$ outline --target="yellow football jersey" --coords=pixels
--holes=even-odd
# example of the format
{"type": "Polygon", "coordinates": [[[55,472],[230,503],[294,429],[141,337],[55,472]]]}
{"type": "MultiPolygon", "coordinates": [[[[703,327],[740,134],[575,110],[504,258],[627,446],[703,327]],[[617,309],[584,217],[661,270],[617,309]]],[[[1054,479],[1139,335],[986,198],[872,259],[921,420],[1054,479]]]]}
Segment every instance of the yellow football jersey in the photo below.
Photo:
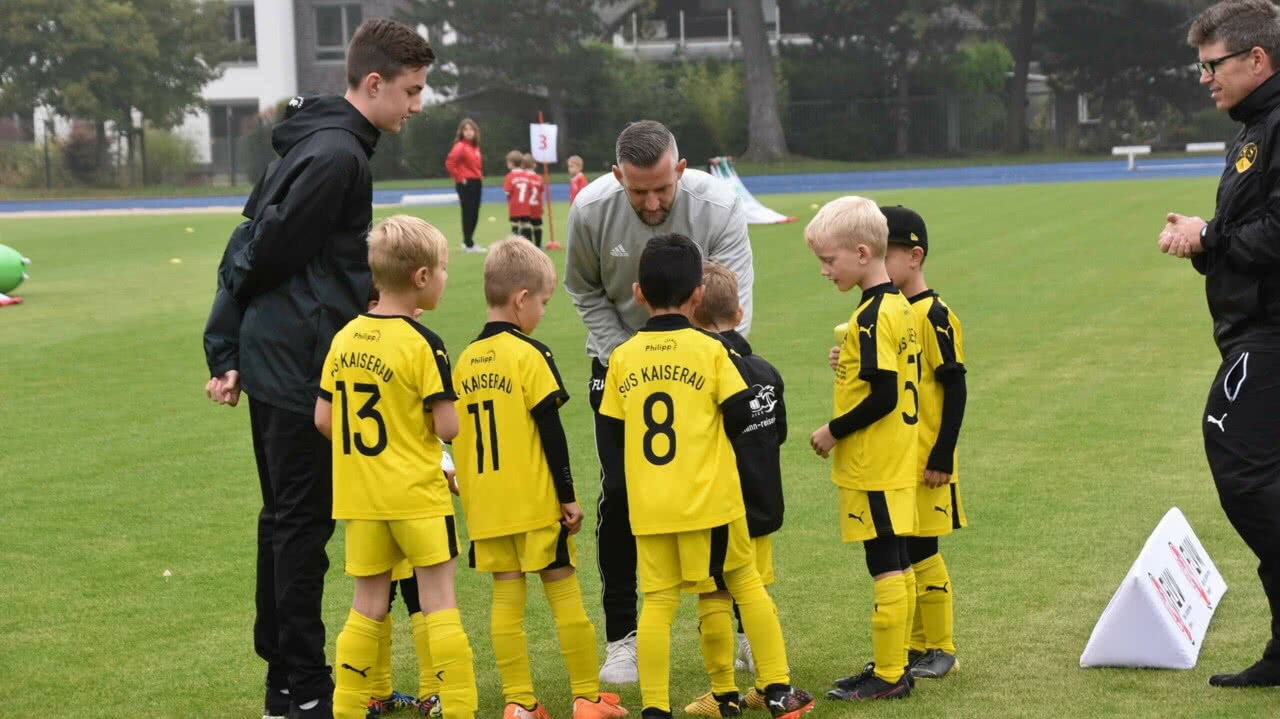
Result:
{"type": "Polygon", "coordinates": [[[335,519],[394,520],[453,515],[451,495],[441,470],[442,447],[435,436],[426,405],[437,400],[455,400],[447,352],[441,338],[408,317],[359,315],[335,335],[324,363],[319,394],[332,403],[333,515],[335,519]]]}
{"type": "Polygon", "coordinates": [[[549,403],[558,407],[569,399],[549,349],[508,323],[488,323],[479,337],[464,350],[457,361],[454,377],[460,428],[452,446],[463,509],[471,539],[484,539],[521,533],[554,524],[561,516],[559,503],[533,412],[549,403]]]}
{"type": "Polygon", "coordinates": [[[908,302],[890,283],[864,290],[860,303],[849,321],[849,329],[841,346],[834,387],[834,416],[839,417],[860,404],[870,393],[869,378],[879,371],[896,372],[899,398],[895,411],[839,440],[832,453],[832,481],[840,487],[868,491],[888,490],[913,486],[916,482],[918,406],[917,367],[920,357],[915,319],[908,302]]]}
{"type": "MultiPolygon", "coordinates": [[[[919,399],[918,452],[918,474],[922,476],[940,429],[943,404],[943,386],[938,380],[939,374],[964,371],[964,358],[961,323],[947,304],[932,289],[910,298],[921,347],[921,359],[916,365],[916,384],[919,399]]],[[[952,483],[958,479],[958,464],[953,460],[952,483]]]]}
{"type": "Polygon", "coordinates": [[[725,431],[721,404],[748,389],[726,348],[717,337],[693,328],[682,315],[662,315],[652,318],[639,332],[612,352],[599,413],[624,422],[624,463],[631,524],[634,535],[676,533],[725,525],[745,515],[735,455],[725,431]]]}

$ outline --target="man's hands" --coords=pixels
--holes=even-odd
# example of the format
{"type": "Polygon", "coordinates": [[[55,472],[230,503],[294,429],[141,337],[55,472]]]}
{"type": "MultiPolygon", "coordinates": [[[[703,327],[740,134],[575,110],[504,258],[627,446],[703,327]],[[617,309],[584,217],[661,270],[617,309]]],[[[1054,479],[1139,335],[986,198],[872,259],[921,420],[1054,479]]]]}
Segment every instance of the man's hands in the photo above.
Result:
{"type": "Polygon", "coordinates": [[[828,355],[829,365],[833,371],[837,370],[839,365],[839,359],[841,348],[837,345],[832,347],[828,355]]]}
{"type": "Polygon", "coordinates": [[[580,529],[583,519],[583,514],[577,502],[573,502],[561,504],[562,519],[561,521],[562,525],[568,528],[570,535],[576,534],[580,529]]]}
{"type": "Polygon", "coordinates": [[[1201,233],[1207,224],[1202,218],[1184,216],[1177,213],[1169,213],[1166,217],[1166,225],[1160,234],[1158,244],[1160,251],[1168,255],[1183,258],[1188,258],[1202,253],[1204,249],[1201,243],[1201,233]]]}
{"type": "Polygon", "coordinates": [[[209,399],[220,405],[237,406],[241,391],[239,374],[237,370],[229,370],[223,374],[210,378],[206,385],[206,394],[209,399]]]}

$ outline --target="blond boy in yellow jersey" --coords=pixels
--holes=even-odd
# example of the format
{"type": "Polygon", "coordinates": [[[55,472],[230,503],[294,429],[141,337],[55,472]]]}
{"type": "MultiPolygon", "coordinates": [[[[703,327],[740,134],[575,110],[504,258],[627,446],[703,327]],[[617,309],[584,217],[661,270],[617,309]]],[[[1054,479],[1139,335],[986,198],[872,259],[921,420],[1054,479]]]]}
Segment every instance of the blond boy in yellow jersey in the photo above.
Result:
{"type": "Polygon", "coordinates": [[[596,632],[585,611],[575,570],[576,556],[572,535],[580,529],[583,515],[575,496],[567,444],[558,409],[569,399],[549,348],[530,337],[541,320],[555,285],[555,269],[545,253],[520,237],[513,237],[491,246],[484,264],[484,292],[488,308],[487,321],[479,336],[460,354],[453,378],[461,427],[453,444],[459,490],[471,540],[470,565],[493,576],[492,639],[506,703],[503,719],[547,719],[547,711],[534,695],[524,623],[527,573],[538,573],[552,611],[572,690],[574,719],[615,719],[626,714],[616,695],[599,692],[596,632]]]}
{"type": "Polygon", "coordinates": [[[362,719],[374,689],[371,669],[377,665],[388,606],[392,569],[405,558],[414,566],[424,622],[414,627],[420,665],[432,665],[440,679],[441,706],[445,719],[471,719],[478,708],[471,648],[462,627],[454,593],[457,544],[450,491],[441,470],[441,441],[455,437],[458,427],[447,351],[438,336],[411,319],[415,309],[434,310],[446,285],[447,242],[440,232],[420,219],[401,215],[385,219],[369,233],[369,265],[381,295],[376,314],[363,313],[336,334],[324,363],[315,414],[315,426],[333,442],[333,516],[346,522],[346,572],[356,578],[352,609],[337,642],[334,719],[362,719]]]}
{"type": "Polygon", "coordinates": [[[775,607],[762,585],[752,550],[731,437],[742,433],[750,421],[752,395],[720,338],[693,327],[689,319],[702,297],[703,258],[697,245],[683,235],[669,234],[650,238],[640,257],[637,282],[632,286],[636,302],[649,309],[650,321],[611,353],[600,408],[605,441],[619,446],[624,459],[629,516],[636,539],[639,587],[644,596],[637,632],[638,667],[644,719],[671,718],[669,691],[670,632],[682,588],[700,588],[707,579],[736,599],[757,666],[756,682],[774,719],[792,719],[814,708],[812,696],[791,686],[783,638],[775,607]]]}
{"type": "Polygon", "coordinates": [[[938,538],[951,534],[953,530],[967,526],[958,480],[956,446],[967,400],[966,375],[961,324],[957,316],[925,280],[923,266],[930,248],[925,220],[911,209],[899,206],[881,208],[889,228],[886,267],[891,279],[910,301],[921,347],[915,366],[915,396],[919,406],[917,477],[916,491],[918,523],[916,535],[905,540],[915,580],[917,603],[908,649],[910,670],[916,678],[941,678],[956,665],[956,648],[953,635],[953,588],[948,570],[938,549],[938,538]]]}
{"type": "Polygon", "coordinates": [[[910,567],[903,538],[914,533],[916,526],[916,409],[912,395],[918,351],[915,322],[908,302],[892,284],[885,267],[888,224],[876,204],[867,198],[846,196],[823,206],[805,230],[805,241],[820,261],[822,274],[843,293],[857,287],[862,295],[851,317],[838,355],[834,391],[834,418],[811,434],[810,444],[818,455],[832,460],[831,478],[838,488],[842,540],[863,543],[867,567],[875,583],[871,629],[874,659],[861,674],[839,680],[827,696],[839,700],[868,700],[906,697],[911,691],[909,674],[905,673],[907,632],[910,626],[906,570],[910,567]]]}

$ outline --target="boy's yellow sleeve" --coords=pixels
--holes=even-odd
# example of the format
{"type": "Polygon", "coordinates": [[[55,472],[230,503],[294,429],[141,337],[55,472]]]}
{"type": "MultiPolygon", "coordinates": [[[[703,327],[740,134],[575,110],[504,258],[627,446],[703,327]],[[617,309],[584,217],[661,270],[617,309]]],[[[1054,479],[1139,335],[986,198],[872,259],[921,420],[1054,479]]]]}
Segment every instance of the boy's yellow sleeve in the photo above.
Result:
{"type": "Polygon", "coordinates": [[[457,400],[457,395],[454,389],[449,358],[442,340],[433,333],[428,331],[423,333],[426,342],[419,354],[418,389],[424,405],[439,400],[457,400]]]}
{"type": "Polygon", "coordinates": [[[550,406],[559,407],[568,401],[569,397],[554,361],[553,355],[549,349],[531,346],[530,352],[525,355],[521,363],[522,385],[526,409],[535,414],[540,410],[550,406]]]}
{"type": "Polygon", "coordinates": [[[742,374],[733,358],[729,349],[721,347],[716,359],[716,376],[715,399],[717,405],[721,405],[736,395],[748,389],[742,374]]]}

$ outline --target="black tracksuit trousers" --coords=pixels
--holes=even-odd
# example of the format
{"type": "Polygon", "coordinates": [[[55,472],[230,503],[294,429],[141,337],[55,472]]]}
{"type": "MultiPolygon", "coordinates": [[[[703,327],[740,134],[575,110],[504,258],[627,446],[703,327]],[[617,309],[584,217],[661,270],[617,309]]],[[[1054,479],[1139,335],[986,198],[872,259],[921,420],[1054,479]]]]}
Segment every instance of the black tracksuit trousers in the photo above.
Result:
{"type": "Polygon", "coordinates": [[[1203,424],[1205,451],[1224,512],[1239,535],[1259,559],[1258,573],[1270,605],[1271,617],[1269,641],[1263,657],[1280,665],[1280,352],[1254,352],[1233,353],[1225,358],[1210,389],[1203,424]]]}

